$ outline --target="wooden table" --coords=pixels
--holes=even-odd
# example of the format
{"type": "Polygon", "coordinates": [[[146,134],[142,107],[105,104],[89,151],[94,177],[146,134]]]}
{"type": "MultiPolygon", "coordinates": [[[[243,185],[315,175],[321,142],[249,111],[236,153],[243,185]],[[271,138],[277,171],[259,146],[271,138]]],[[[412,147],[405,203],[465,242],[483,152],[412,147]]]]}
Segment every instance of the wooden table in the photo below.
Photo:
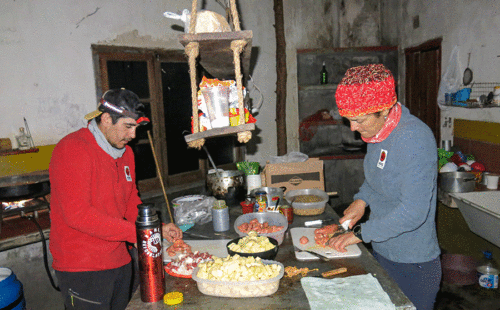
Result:
{"type": "MultiPolygon", "coordinates": [[[[289,278],[282,278],[277,292],[270,296],[255,298],[229,298],[208,296],[200,293],[194,280],[173,277],[166,274],[166,292],[177,291],[182,292],[185,300],[177,306],[167,306],[162,301],[155,303],[145,303],[141,301],[139,289],[135,292],[126,310],[153,309],[267,309],[310,309],[308,301],[300,282],[300,276],[289,278]]],[[[294,253],[291,235],[288,231],[275,259],[287,266],[295,266],[299,268],[307,267],[311,269],[318,268],[320,272],[310,273],[309,276],[320,276],[321,272],[343,267],[347,268],[348,272],[335,276],[342,277],[371,273],[380,283],[382,287],[387,293],[398,310],[411,310],[416,308],[375,259],[364,245],[358,244],[362,252],[361,256],[353,258],[335,259],[327,262],[319,260],[307,261],[301,261],[297,260],[294,253]]],[[[229,239],[238,237],[233,228],[234,221],[241,213],[241,208],[237,207],[230,207],[231,229],[223,233],[214,233],[212,222],[200,226],[196,226],[187,231],[197,234],[210,236],[214,239],[229,239]]],[[[325,213],[317,216],[295,216],[294,221],[291,227],[304,227],[305,221],[338,217],[331,207],[327,206],[325,213]]],[[[184,239],[197,239],[186,236],[184,239]]]]}

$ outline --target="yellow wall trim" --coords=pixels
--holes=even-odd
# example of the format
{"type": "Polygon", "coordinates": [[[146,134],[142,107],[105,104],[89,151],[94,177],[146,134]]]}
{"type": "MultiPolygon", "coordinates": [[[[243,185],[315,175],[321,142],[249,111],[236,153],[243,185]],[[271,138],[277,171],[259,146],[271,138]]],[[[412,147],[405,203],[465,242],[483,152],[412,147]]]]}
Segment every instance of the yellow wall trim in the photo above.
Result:
{"type": "Polygon", "coordinates": [[[493,143],[500,144],[500,123],[479,121],[475,121],[460,119],[454,119],[454,137],[474,140],[493,143]]]}
{"type": "Polygon", "coordinates": [[[4,156],[0,156],[0,176],[7,176],[23,174],[43,170],[48,170],[52,152],[55,147],[55,143],[54,145],[41,146],[37,146],[40,152],[34,153],[28,153],[4,156]]]}

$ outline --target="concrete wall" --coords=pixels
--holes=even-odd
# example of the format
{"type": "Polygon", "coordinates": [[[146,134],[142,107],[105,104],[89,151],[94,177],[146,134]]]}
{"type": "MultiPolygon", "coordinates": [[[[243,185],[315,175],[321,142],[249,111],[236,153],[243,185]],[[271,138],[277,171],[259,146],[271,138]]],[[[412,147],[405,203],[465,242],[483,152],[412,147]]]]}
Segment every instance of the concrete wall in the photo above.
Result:
{"type": "MultiPolygon", "coordinates": [[[[446,71],[451,53],[456,45],[459,49],[459,60],[462,73],[467,66],[469,52],[471,54],[469,67],[473,70],[474,76],[473,82],[500,82],[500,57],[498,57],[500,48],[500,40],[498,40],[498,33],[500,26],[500,1],[478,0],[470,1],[448,0],[439,1],[427,0],[403,0],[401,4],[401,20],[398,24],[401,36],[400,45],[404,48],[418,45],[428,40],[436,38],[442,38],[442,74],[446,71]],[[416,15],[420,18],[420,27],[413,30],[413,19],[416,15]]],[[[442,125],[447,118],[459,118],[473,120],[500,122],[500,108],[470,109],[451,107],[441,111],[442,125]]],[[[441,136],[443,140],[452,139],[453,126],[442,127],[441,136]]]]}

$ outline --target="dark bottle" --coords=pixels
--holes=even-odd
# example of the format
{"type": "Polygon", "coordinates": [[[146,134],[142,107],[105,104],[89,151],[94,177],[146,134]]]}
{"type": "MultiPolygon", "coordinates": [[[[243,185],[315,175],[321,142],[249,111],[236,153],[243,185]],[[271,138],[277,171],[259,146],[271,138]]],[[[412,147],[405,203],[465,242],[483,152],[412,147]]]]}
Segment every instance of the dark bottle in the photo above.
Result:
{"type": "Polygon", "coordinates": [[[328,71],[327,73],[325,62],[323,62],[322,69],[320,73],[320,84],[328,84],[328,71]]]}
{"type": "Polygon", "coordinates": [[[163,299],[165,292],[165,286],[163,265],[162,252],[162,241],[161,222],[152,204],[138,204],[139,213],[136,221],[137,243],[139,263],[140,283],[141,300],[144,302],[156,302],[163,299]]]}

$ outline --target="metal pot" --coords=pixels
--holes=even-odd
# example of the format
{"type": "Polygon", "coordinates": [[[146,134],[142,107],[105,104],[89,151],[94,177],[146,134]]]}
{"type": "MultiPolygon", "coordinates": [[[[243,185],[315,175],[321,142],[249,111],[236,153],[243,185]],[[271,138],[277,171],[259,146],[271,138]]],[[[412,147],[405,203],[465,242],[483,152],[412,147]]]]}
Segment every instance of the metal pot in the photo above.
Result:
{"type": "Polygon", "coordinates": [[[283,202],[283,197],[285,190],[286,192],[286,187],[282,186],[284,187],[262,187],[254,189],[250,192],[250,194],[253,198],[257,192],[265,192],[266,194],[269,207],[272,209],[282,204],[283,202]]]}
{"type": "Polygon", "coordinates": [[[245,180],[243,171],[235,170],[224,171],[218,170],[218,172],[210,172],[207,176],[207,188],[209,192],[213,196],[218,199],[225,200],[228,206],[237,205],[243,200],[245,193],[245,180]]]}
{"type": "Polygon", "coordinates": [[[471,192],[475,190],[476,178],[474,174],[469,172],[445,172],[439,174],[440,182],[440,187],[442,191],[453,193],[471,192]]]}
{"type": "Polygon", "coordinates": [[[31,198],[41,197],[50,193],[50,188],[49,173],[31,173],[29,174],[1,177],[0,180],[0,201],[16,201],[31,198]]]}

